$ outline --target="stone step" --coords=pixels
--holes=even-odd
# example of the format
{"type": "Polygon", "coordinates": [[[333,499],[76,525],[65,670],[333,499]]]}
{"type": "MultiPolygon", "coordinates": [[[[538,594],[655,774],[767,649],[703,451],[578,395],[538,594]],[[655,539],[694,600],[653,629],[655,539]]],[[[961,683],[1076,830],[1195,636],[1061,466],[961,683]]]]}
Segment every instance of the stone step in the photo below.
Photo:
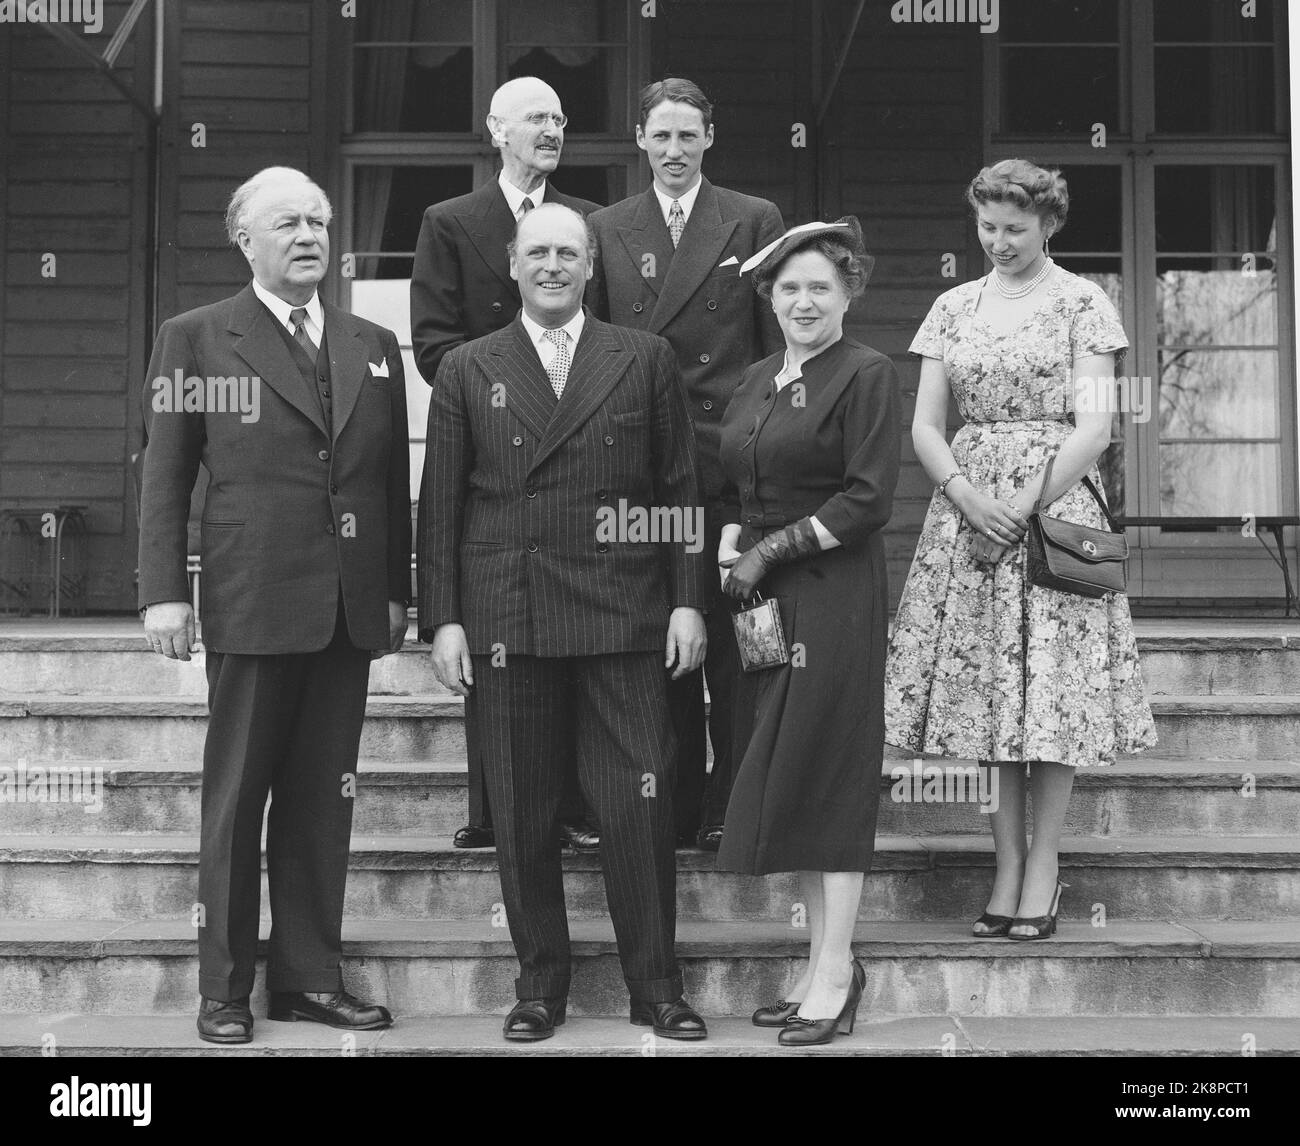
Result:
{"type": "MultiPolygon", "coordinates": [[[[1208,919],[1300,919],[1300,835],[1270,837],[1071,837],[1062,841],[1061,876],[1070,886],[1063,898],[1062,918],[1099,922],[1189,917],[1208,919]]],[[[190,918],[197,896],[198,836],[31,836],[0,836],[0,916],[10,919],[190,918]]],[[[353,918],[491,920],[502,911],[497,855],[493,849],[467,851],[453,848],[448,839],[353,836],[345,912],[353,918]]],[[[976,917],[987,902],[996,860],[990,835],[880,838],[858,914],[864,922],[976,917]]],[[[755,877],[715,869],[715,856],[693,848],[677,853],[678,912],[681,920],[792,921],[802,913],[795,876],[755,877]]],[[[572,919],[605,919],[608,912],[599,855],[564,853],[567,904],[572,919]]],[[[269,904],[263,875],[263,910],[269,904]]]]}
{"type": "MultiPolygon", "coordinates": [[[[1300,824],[1300,764],[1282,761],[1170,761],[1136,758],[1108,767],[1078,771],[1065,830],[1070,835],[1285,835],[1300,824]]],[[[201,767],[198,761],[91,760],[62,764],[62,780],[56,780],[48,765],[33,763],[20,772],[18,762],[0,760],[0,832],[75,835],[199,831],[201,767]],[[31,785],[36,799],[25,798],[31,785]]],[[[467,821],[466,768],[463,758],[429,762],[360,761],[353,831],[365,835],[449,836],[467,821]]],[[[989,831],[988,817],[953,784],[936,803],[937,785],[927,793],[927,767],[969,767],[971,762],[922,761],[919,786],[912,763],[889,758],[884,765],[878,830],[883,834],[978,834],[989,831]]]]}
{"type": "MultiPolygon", "coordinates": [[[[1264,1015],[1300,1018],[1300,922],[1123,921],[1101,928],[1068,921],[1050,942],[972,939],[964,918],[952,921],[860,923],[853,946],[868,972],[863,1013],[920,1016],[981,1016],[1264,1015]]],[[[0,1000],[20,1000],[25,1012],[68,1014],[192,1014],[196,1001],[197,955],[189,921],[6,921],[0,922],[0,1000]]],[[[352,920],[344,928],[344,981],[352,993],[384,1003],[401,1016],[500,1013],[513,1001],[517,962],[506,930],[483,922],[352,920]]],[[[761,1003],[781,997],[806,960],[807,932],[780,923],[680,922],[676,948],[689,999],[706,1016],[744,1016],[761,1003]]],[[[619,1014],[626,1006],[626,991],[608,921],[574,921],[571,926],[574,978],[570,996],[577,1014],[619,1014]]],[[[263,975],[259,973],[255,1011],[264,1013],[263,975]]]]}
{"type": "Polygon", "coordinates": [[[41,1055],[43,1046],[74,1057],[338,1057],[342,1052],[359,1056],[586,1057],[921,1057],[1084,1056],[1240,1058],[1247,1038],[1258,1056],[1300,1056],[1300,1025],[1292,1018],[1232,1015],[1208,1016],[1007,1017],[887,1015],[861,1009],[852,1035],[803,1050],[779,1046],[775,1032],[754,1027],[746,1017],[707,1017],[709,1039],[694,1044],[664,1039],[629,1024],[626,1015],[584,1014],[571,1005],[566,1023],[550,1039],[536,1043],[506,1043],[501,1034],[503,1004],[496,1014],[428,1017],[398,1015],[390,1030],[347,1034],[317,1024],[272,1022],[255,1010],[254,1041],[242,1046],[216,1047],[198,1040],[191,1014],[163,1015],[0,1014],[0,1057],[41,1055]]]}
{"type": "MultiPolygon", "coordinates": [[[[201,758],[206,716],[205,699],[195,696],[155,696],[11,694],[0,700],[0,760],[162,759],[201,758]]],[[[1160,759],[1300,759],[1300,694],[1265,696],[1152,696],[1160,744],[1149,756],[1160,759]]],[[[441,696],[374,696],[369,699],[361,746],[361,755],[385,760],[434,759],[463,755],[463,700],[453,695],[441,696]]]]}
{"type": "MultiPolygon", "coordinates": [[[[197,696],[125,696],[109,694],[66,695],[9,695],[0,700],[0,760],[63,761],[93,759],[201,759],[206,725],[206,698],[197,696]]],[[[362,756],[385,760],[436,759],[464,756],[463,699],[448,693],[443,696],[382,696],[369,698],[360,749],[362,756]]]]}
{"type": "MultiPolygon", "coordinates": [[[[0,623],[0,688],[11,692],[65,694],[113,692],[124,695],[206,695],[203,652],[188,662],[167,661],[145,648],[138,623],[125,619],[105,619],[100,623],[84,622],[69,629],[57,622],[44,625],[0,623]]],[[[1288,693],[1300,672],[1300,626],[1282,620],[1254,624],[1137,622],[1137,634],[1144,682],[1150,695],[1263,695],[1288,693]]],[[[445,694],[428,667],[428,647],[415,644],[413,629],[403,650],[372,664],[370,687],[374,694],[412,695],[445,694]]]]}

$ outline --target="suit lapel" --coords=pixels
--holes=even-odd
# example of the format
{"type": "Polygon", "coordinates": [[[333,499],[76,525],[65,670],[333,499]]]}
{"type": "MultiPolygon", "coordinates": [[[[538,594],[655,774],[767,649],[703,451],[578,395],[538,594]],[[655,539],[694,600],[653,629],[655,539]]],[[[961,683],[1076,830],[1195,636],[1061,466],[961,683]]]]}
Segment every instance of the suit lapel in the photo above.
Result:
{"type": "Polygon", "coordinates": [[[354,409],[362,388],[369,376],[369,351],[361,334],[361,328],[353,316],[328,304],[324,304],[328,347],[331,374],[330,385],[334,395],[333,408],[333,434],[336,441],[354,409]]]}
{"type": "Polygon", "coordinates": [[[652,187],[641,196],[630,226],[618,228],[626,255],[631,261],[635,274],[646,282],[657,295],[661,293],[675,255],[670,235],[664,222],[659,203],[652,187]],[[652,266],[656,272],[652,275],[644,274],[647,266],[652,266]],[[652,257],[652,263],[646,256],[652,257]]]}
{"type": "Polygon", "coordinates": [[[509,289],[517,293],[517,285],[510,276],[506,245],[514,231],[515,221],[498,183],[494,180],[477,192],[474,211],[456,216],[483,261],[509,289]]]}
{"type": "Polygon", "coordinates": [[[276,319],[257,297],[250,285],[236,297],[228,322],[228,330],[234,336],[233,345],[236,352],[244,359],[263,382],[303,414],[326,435],[326,429],[318,395],[307,385],[284,340],[276,329],[276,319]]]}
{"type": "Polygon", "coordinates": [[[563,394],[554,410],[532,462],[531,469],[535,470],[584,424],[601,405],[633,361],[632,351],[622,347],[605,325],[588,314],[568,376],[563,394]]]}
{"type": "Polygon", "coordinates": [[[703,181],[680,242],[674,254],[665,280],[647,327],[651,332],[660,333],[718,265],[719,257],[737,226],[738,220],[723,221],[716,193],[707,179],[703,181]]]}
{"type": "Polygon", "coordinates": [[[506,405],[538,440],[543,438],[556,410],[556,398],[548,377],[520,319],[517,315],[510,325],[492,337],[488,351],[499,360],[500,375],[504,383],[504,398],[506,405]]]}

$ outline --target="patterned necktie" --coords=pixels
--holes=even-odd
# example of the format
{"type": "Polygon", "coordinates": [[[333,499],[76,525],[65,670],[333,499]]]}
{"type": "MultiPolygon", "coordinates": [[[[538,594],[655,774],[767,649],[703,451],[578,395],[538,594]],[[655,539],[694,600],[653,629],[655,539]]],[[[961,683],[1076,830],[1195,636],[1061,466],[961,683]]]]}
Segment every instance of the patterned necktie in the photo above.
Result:
{"type": "Polygon", "coordinates": [[[290,319],[294,326],[294,338],[307,354],[311,361],[315,364],[318,354],[318,349],[307,332],[306,325],[307,312],[305,308],[299,307],[291,310],[290,319]]]}
{"type": "Polygon", "coordinates": [[[671,206],[668,219],[668,225],[674,248],[678,247],[686,222],[680,200],[674,199],[671,206]]]}
{"type": "Polygon", "coordinates": [[[525,196],[520,205],[517,215],[517,220],[522,220],[525,215],[534,208],[535,205],[529,196],[525,196]]]}
{"type": "Polygon", "coordinates": [[[571,362],[567,333],[562,329],[552,329],[544,331],[544,337],[556,347],[556,352],[546,369],[557,399],[562,396],[566,384],[571,362]]]}

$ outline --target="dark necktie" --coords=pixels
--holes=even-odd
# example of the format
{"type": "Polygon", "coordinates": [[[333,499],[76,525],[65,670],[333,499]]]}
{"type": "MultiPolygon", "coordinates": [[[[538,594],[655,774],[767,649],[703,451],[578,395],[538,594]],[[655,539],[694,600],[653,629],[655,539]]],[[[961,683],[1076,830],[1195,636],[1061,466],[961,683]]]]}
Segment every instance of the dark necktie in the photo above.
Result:
{"type": "Polygon", "coordinates": [[[291,310],[290,319],[294,326],[294,332],[293,336],[295,340],[307,354],[310,360],[315,364],[318,354],[318,348],[312,341],[306,330],[306,323],[307,313],[306,308],[298,307],[291,310]]]}
{"type": "Polygon", "coordinates": [[[530,197],[525,196],[520,205],[516,220],[522,220],[525,215],[534,208],[535,205],[530,197]]]}

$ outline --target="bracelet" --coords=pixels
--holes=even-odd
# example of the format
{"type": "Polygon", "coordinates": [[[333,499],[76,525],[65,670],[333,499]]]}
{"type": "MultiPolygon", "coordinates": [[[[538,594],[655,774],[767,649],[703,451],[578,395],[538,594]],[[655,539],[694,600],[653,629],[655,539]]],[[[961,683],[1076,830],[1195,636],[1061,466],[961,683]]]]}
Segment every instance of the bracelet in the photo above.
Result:
{"type": "Polygon", "coordinates": [[[956,470],[947,476],[938,486],[938,492],[942,495],[946,495],[946,489],[949,483],[955,478],[963,476],[960,470],[956,470]]]}

